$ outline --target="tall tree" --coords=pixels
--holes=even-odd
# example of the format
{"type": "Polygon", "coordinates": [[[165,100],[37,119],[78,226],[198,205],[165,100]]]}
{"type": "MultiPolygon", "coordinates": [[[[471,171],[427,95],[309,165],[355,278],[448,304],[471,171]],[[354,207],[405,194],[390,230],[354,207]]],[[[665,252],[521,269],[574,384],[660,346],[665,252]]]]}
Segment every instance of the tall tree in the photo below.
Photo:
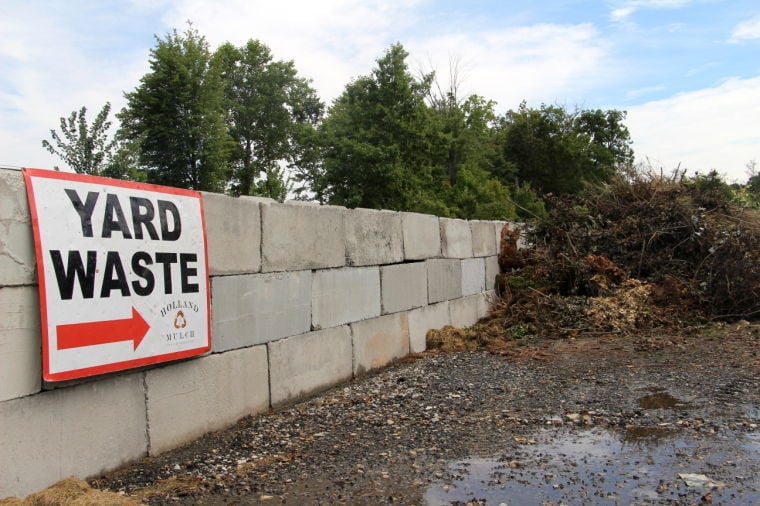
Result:
{"type": "Polygon", "coordinates": [[[227,177],[226,163],[231,145],[224,119],[223,90],[220,74],[211,65],[211,55],[206,39],[190,26],[182,35],[175,30],[162,39],[156,36],[157,44],[151,51],[150,72],[143,76],[135,91],[125,94],[127,105],[119,115],[126,140],[139,143],[139,163],[146,169],[148,182],[198,190],[219,191],[224,189],[227,177]]]}
{"type": "Polygon", "coordinates": [[[318,189],[333,203],[354,207],[397,209],[409,209],[420,203],[426,177],[430,166],[429,153],[428,111],[424,101],[425,85],[410,74],[405,60],[408,54],[400,44],[394,44],[377,62],[377,66],[370,75],[360,77],[347,85],[343,93],[334,103],[320,129],[324,148],[324,174],[321,180],[323,187],[318,189]]]}
{"type": "Polygon", "coordinates": [[[519,180],[530,184],[541,192],[568,193],[578,192],[583,186],[584,181],[606,181],[622,166],[632,163],[633,157],[629,132],[622,122],[626,112],[597,110],[568,112],[563,107],[542,105],[537,109],[529,108],[524,101],[516,111],[510,109],[502,119],[503,150],[504,160],[515,167],[519,180]]]}
{"type": "Polygon", "coordinates": [[[256,40],[250,40],[240,49],[228,43],[221,46],[215,53],[215,63],[222,75],[225,93],[225,102],[230,134],[237,144],[232,154],[233,173],[231,190],[236,194],[263,193],[272,198],[284,198],[283,190],[287,193],[280,163],[295,163],[297,156],[296,144],[303,129],[313,128],[322,116],[323,106],[307,79],[299,77],[292,61],[274,61],[269,47],[256,40]],[[258,180],[263,174],[264,180],[258,180]]]}
{"type": "MultiPolygon", "coordinates": [[[[47,140],[42,140],[42,146],[51,153],[59,157],[72,169],[78,174],[107,175],[108,167],[116,141],[108,139],[108,131],[112,125],[108,118],[111,105],[107,102],[90,125],[86,118],[87,108],[83,107],[78,111],[72,111],[68,118],[60,117],[60,134],[53,128],[50,132],[53,143],[47,140]]],[[[55,170],[60,170],[58,166],[54,166],[55,170]]]]}

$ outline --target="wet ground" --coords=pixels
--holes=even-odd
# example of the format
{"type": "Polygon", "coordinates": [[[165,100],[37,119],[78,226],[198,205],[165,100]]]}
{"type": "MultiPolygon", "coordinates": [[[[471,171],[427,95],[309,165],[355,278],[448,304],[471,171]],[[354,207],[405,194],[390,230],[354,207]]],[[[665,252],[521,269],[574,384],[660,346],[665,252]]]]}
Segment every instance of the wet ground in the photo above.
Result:
{"type": "Polygon", "coordinates": [[[507,357],[484,352],[432,354],[404,361],[379,373],[267,415],[244,419],[231,429],[204,437],[192,444],[92,480],[93,485],[152,504],[503,504],[513,505],[604,504],[760,504],[760,328],[744,325],[692,336],[598,337],[568,341],[525,342],[507,357]]]}

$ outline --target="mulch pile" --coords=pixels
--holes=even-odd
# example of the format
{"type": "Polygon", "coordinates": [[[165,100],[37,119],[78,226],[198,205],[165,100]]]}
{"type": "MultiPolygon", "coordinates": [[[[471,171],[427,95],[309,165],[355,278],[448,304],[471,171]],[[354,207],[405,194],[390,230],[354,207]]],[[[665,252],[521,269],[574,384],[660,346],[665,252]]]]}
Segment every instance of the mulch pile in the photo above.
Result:
{"type": "Polygon", "coordinates": [[[488,316],[469,329],[446,328],[428,333],[428,347],[449,350],[484,348],[510,355],[515,345],[534,338],[572,338],[591,335],[610,335],[669,331],[674,334],[713,321],[757,321],[760,317],[760,213],[701,193],[697,188],[681,183],[651,178],[595,187],[584,194],[552,199],[549,217],[525,230],[508,226],[502,230],[499,261],[501,271],[496,286],[498,295],[488,316]],[[523,248],[517,247],[522,237],[530,246],[523,248]]]}

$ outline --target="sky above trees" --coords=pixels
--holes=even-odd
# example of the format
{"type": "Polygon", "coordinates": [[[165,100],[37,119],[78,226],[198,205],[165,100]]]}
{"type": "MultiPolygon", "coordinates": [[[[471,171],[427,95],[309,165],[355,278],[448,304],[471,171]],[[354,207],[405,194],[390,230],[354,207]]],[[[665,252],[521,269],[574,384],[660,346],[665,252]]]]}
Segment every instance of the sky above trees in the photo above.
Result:
{"type": "Polygon", "coordinates": [[[117,112],[125,103],[123,94],[134,89],[148,69],[149,50],[172,28],[184,29],[188,19],[214,48],[226,41],[239,45],[254,37],[269,46],[275,59],[293,60],[299,75],[310,79],[323,101],[330,104],[351,80],[369,72],[377,59],[392,43],[401,42],[410,54],[409,65],[423,73],[435,69],[443,83],[447,82],[450,61],[458,62],[462,93],[476,93],[497,102],[497,113],[517,108],[522,100],[537,108],[541,103],[575,107],[625,110],[637,159],[669,172],[677,166],[705,172],[714,168],[731,180],[746,181],[745,163],[760,157],[760,5],[754,0],[615,0],[592,2],[580,0],[550,0],[539,2],[493,1],[464,2],[423,0],[391,1],[330,0],[315,2],[236,0],[126,0],[105,2],[40,0],[1,0],[0,17],[0,165],[50,167],[58,163],[39,143],[60,120],[83,106],[94,112],[110,101],[117,112]]]}

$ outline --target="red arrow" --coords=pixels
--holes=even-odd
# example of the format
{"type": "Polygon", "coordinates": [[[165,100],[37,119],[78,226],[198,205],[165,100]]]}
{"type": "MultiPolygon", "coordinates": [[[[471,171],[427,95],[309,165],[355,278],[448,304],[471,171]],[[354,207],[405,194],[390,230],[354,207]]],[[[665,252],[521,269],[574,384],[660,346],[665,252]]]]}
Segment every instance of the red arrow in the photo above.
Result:
{"type": "Polygon", "coordinates": [[[74,324],[60,325],[56,327],[58,350],[67,349],[125,341],[133,341],[135,351],[151,327],[142,317],[133,306],[131,318],[93,322],[87,322],[74,324]]]}

